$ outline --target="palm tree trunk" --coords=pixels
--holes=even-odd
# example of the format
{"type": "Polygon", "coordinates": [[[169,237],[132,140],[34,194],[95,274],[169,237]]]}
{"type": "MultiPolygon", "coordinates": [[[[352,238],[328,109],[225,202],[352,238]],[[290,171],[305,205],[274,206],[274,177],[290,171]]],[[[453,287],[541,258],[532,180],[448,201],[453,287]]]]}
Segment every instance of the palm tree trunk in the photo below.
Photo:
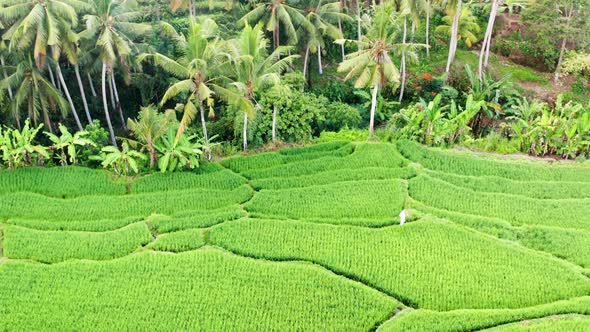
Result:
{"type": "Polygon", "coordinates": [[[82,81],[81,78],[78,65],[77,62],[74,66],[76,76],[80,92],[82,98],[83,104],[87,118],[87,119],[90,125],[93,121],[91,116],[89,110],[82,81]]]}
{"type": "Polygon", "coordinates": [[[126,131],[128,130],[127,125],[127,121],[126,121],[120,101],[118,91],[114,74],[111,77],[113,88],[113,89],[117,111],[119,113],[124,130],[126,131]]]}
{"type": "Polygon", "coordinates": [[[248,122],[248,115],[245,111],[244,113],[244,117],[243,132],[243,150],[246,151],[248,146],[247,128],[248,122]]]}
{"type": "Polygon", "coordinates": [[[407,16],[405,16],[404,19],[403,30],[403,34],[402,41],[404,49],[402,51],[401,63],[400,67],[401,77],[401,86],[400,90],[399,103],[403,100],[405,88],[406,80],[406,54],[405,47],[407,35],[407,16]]]}
{"type": "Polygon", "coordinates": [[[318,66],[319,74],[322,75],[323,73],[322,62],[321,47],[319,44],[317,49],[318,57],[318,66]]]}
{"type": "Polygon", "coordinates": [[[458,29],[460,17],[461,16],[462,0],[457,0],[457,7],[453,19],[451,31],[451,37],[450,41],[448,59],[446,67],[446,73],[450,73],[450,69],[455,57],[458,39],[458,29]]]}
{"type": "Polygon", "coordinates": [[[430,43],[429,39],[430,35],[429,29],[430,31],[430,26],[431,6],[431,1],[429,0],[427,1],[426,16],[425,37],[426,49],[427,57],[430,57],[430,43]]]}
{"type": "Polygon", "coordinates": [[[410,39],[410,43],[414,43],[416,27],[416,22],[413,18],[412,20],[411,30],[410,39]]]}
{"type": "Polygon", "coordinates": [[[107,76],[109,88],[111,104],[114,113],[115,111],[116,113],[116,106],[113,89],[111,75],[107,75],[107,76]]]}
{"type": "Polygon", "coordinates": [[[478,72],[480,81],[484,80],[483,79],[483,75],[484,67],[486,67],[484,60],[484,57],[489,49],[491,42],[493,30],[494,25],[497,14],[497,10],[499,5],[499,0],[492,0],[492,5],[487,27],[479,59],[479,65],[478,72]]]}
{"type": "Polygon", "coordinates": [[[47,67],[50,80],[53,86],[57,88],[59,86],[55,84],[57,83],[56,82],[54,77],[53,72],[49,63],[47,64],[48,68],[47,67]]]}
{"type": "Polygon", "coordinates": [[[303,76],[304,80],[305,80],[307,72],[308,63],[309,59],[309,55],[310,49],[308,45],[306,48],[304,59],[303,76]]]}
{"type": "Polygon", "coordinates": [[[202,101],[199,102],[200,116],[201,120],[202,128],[205,144],[207,148],[208,154],[208,160],[211,160],[212,154],[211,156],[211,151],[209,147],[209,140],[207,128],[206,126],[205,113],[202,101]]]}
{"type": "Polygon", "coordinates": [[[110,117],[108,110],[108,105],[106,87],[106,77],[107,65],[103,63],[102,70],[102,80],[101,78],[102,86],[102,93],[103,105],[106,119],[111,138],[111,143],[116,147],[118,147],[116,141],[116,140],[110,117]]]}
{"type": "Polygon", "coordinates": [[[277,117],[278,109],[276,105],[277,104],[273,105],[272,124],[272,142],[275,143],[277,142],[276,128],[277,126],[277,117]]]}
{"type": "Polygon", "coordinates": [[[54,133],[53,132],[51,124],[51,121],[49,117],[48,111],[45,108],[43,111],[43,115],[45,124],[48,129],[50,133],[54,133]]]}
{"type": "MultiPolygon", "coordinates": [[[[361,16],[360,1],[362,0],[356,0],[356,4],[357,20],[357,33],[358,41],[360,42],[362,39],[362,23],[361,16]]],[[[360,46],[359,44],[359,48],[360,50],[360,46]]]]}
{"type": "MultiPolygon", "coordinates": [[[[62,90],[61,81],[60,82],[59,77],[57,77],[56,84],[57,82],[57,89],[61,91],[62,90]]],[[[52,67],[48,64],[50,71],[52,71],[52,67]]],[[[58,75],[57,72],[57,68],[56,71],[55,76],[59,76],[58,75]]],[[[59,64],[58,65],[59,67],[59,64]]]]}
{"type": "Polygon", "coordinates": [[[374,122],[377,103],[377,96],[379,88],[379,87],[378,83],[373,89],[372,96],[371,108],[370,112],[369,133],[371,139],[374,135],[374,122]]]}
{"type": "Polygon", "coordinates": [[[188,0],[189,14],[192,18],[193,17],[196,15],[195,7],[193,1],[194,0],[188,0]]]}
{"type": "Polygon", "coordinates": [[[77,112],[72,99],[70,95],[69,90],[64,79],[58,62],[56,65],[56,71],[58,78],[61,83],[63,87],[64,94],[65,94],[71,108],[73,116],[74,116],[76,124],[77,124],[79,131],[83,131],[83,127],[78,116],[77,112]]]}
{"type": "MultiPolygon", "coordinates": [[[[13,93],[12,88],[10,85],[6,85],[8,86],[8,91],[10,100],[14,99],[13,98],[13,93]]],[[[3,56],[0,56],[0,64],[4,67],[5,65],[5,61],[3,56]]],[[[7,70],[3,70],[3,74],[5,79],[9,78],[8,77],[8,75],[6,71],[7,70]]]]}
{"type": "MultiPolygon", "coordinates": [[[[344,34],[343,32],[341,19],[342,18],[338,17],[338,27],[341,35],[344,39],[344,34]]],[[[345,46],[343,42],[340,46],[341,46],[342,61],[344,61],[346,57],[345,48],[345,46]]]]}
{"type": "Polygon", "coordinates": [[[94,86],[90,73],[87,73],[87,79],[88,79],[91,90],[93,97],[97,97],[97,94],[95,89],[94,86]]]}
{"type": "MultiPolygon", "coordinates": [[[[563,59],[567,44],[567,38],[563,37],[560,49],[560,53],[555,71],[554,76],[554,82],[557,83],[559,79],[559,72],[563,59]]],[[[568,13],[567,14],[567,19],[566,26],[569,27],[573,13],[573,8],[570,8],[568,13]]]]}

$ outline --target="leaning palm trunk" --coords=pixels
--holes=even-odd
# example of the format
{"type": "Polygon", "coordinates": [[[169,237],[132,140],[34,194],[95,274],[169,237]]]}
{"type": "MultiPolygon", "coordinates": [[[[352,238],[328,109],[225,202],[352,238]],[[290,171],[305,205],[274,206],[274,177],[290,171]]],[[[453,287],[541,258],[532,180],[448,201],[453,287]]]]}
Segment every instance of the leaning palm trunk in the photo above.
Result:
{"type": "Polygon", "coordinates": [[[90,73],[87,73],[87,79],[88,79],[91,90],[93,97],[97,97],[97,94],[95,89],[94,86],[90,73]]]}
{"type": "Polygon", "coordinates": [[[408,16],[404,17],[403,34],[402,41],[404,48],[403,50],[402,48],[402,55],[400,67],[401,71],[401,86],[400,90],[399,103],[403,100],[405,88],[406,80],[406,52],[405,47],[407,35],[407,17],[408,16]]]}
{"type": "Polygon", "coordinates": [[[278,109],[276,105],[273,106],[272,123],[272,142],[275,143],[277,142],[276,128],[277,126],[277,115],[278,109]]]}
{"type": "Polygon", "coordinates": [[[429,0],[427,1],[426,16],[425,36],[426,49],[426,53],[428,58],[430,55],[430,43],[429,39],[430,37],[429,33],[430,27],[431,5],[431,1],[429,0]]]}
{"type": "Polygon", "coordinates": [[[481,51],[480,50],[479,65],[478,71],[480,81],[484,80],[483,79],[483,75],[484,67],[488,67],[487,66],[484,61],[484,56],[488,53],[491,42],[494,24],[495,24],[495,19],[497,14],[497,10],[499,5],[499,0],[492,0],[492,6],[484,39],[481,51]]]}
{"type": "Polygon", "coordinates": [[[66,84],[64,79],[60,68],[59,63],[56,66],[56,71],[58,78],[61,83],[63,87],[64,94],[65,94],[71,108],[73,116],[74,116],[76,124],[77,124],[79,131],[83,131],[83,127],[81,123],[76,110],[72,99],[70,95],[69,90],[66,84]]]}
{"type": "Polygon", "coordinates": [[[74,66],[76,76],[79,88],[83,103],[83,104],[88,121],[91,125],[93,121],[89,111],[84,89],[79,70],[79,67],[77,63],[74,66]]]}
{"type": "Polygon", "coordinates": [[[247,128],[248,122],[248,116],[247,112],[244,112],[244,116],[243,133],[243,150],[246,151],[248,146],[247,128]]]}
{"type": "MultiPolygon", "coordinates": [[[[557,83],[559,79],[559,73],[560,69],[563,59],[567,44],[567,38],[563,38],[561,43],[560,52],[556,68],[554,75],[554,82],[557,83]]],[[[566,26],[569,27],[573,13],[573,8],[570,8],[568,14],[567,12],[567,17],[566,26]]]]}
{"type": "Polygon", "coordinates": [[[113,112],[116,112],[116,106],[113,89],[111,75],[107,75],[108,82],[110,95],[111,104],[113,112]]]}
{"type": "Polygon", "coordinates": [[[307,72],[308,63],[309,59],[309,55],[310,49],[308,45],[305,52],[304,60],[303,75],[304,80],[305,80],[307,72]]]}
{"type": "Polygon", "coordinates": [[[322,75],[323,73],[322,62],[321,47],[319,44],[317,49],[318,55],[318,66],[319,74],[322,75]]]}
{"type": "Polygon", "coordinates": [[[116,147],[118,147],[116,141],[116,140],[110,117],[108,110],[108,105],[106,89],[106,77],[107,65],[103,63],[102,72],[102,95],[104,111],[111,138],[111,143],[116,147]]]}
{"type": "MultiPolygon", "coordinates": [[[[338,18],[338,26],[340,33],[341,36],[344,37],[342,26],[341,18],[339,16],[338,18]]],[[[342,61],[344,61],[346,57],[345,48],[344,44],[343,43],[340,45],[341,47],[342,61]]]]}
{"type": "Polygon", "coordinates": [[[116,83],[116,81],[114,75],[111,75],[111,77],[113,88],[114,95],[116,108],[118,113],[119,113],[124,130],[127,131],[128,129],[126,124],[127,122],[124,115],[121,105],[119,97],[118,90],[116,83]]]}
{"type": "MultiPolygon", "coordinates": [[[[358,3],[362,0],[356,0],[356,4],[357,20],[357,36],[359,43],[362,39],[362,23],[361,14],[360,3],[358,3]]],[[[361,49],[360,43],[358,47],[360,51],[360,47],[361,49]]]]}
{"type": "Polygon", "coordinates": [[[377,103],[377,96],[379,88],[380,87],[377,83],[373,89],[371,107],[370,115],[369,130],[369,134],[371,138],[374,136],[374,122],[377,103]]]}
{"type": "MultiPolygon", "coordinates": [[[[9,95],[10,100],[14,99],[13,98],[13,94],[12,87],[9,85],[7,85],[7,87],[9,95]]],[[[3,56],[0,56],[0,63],[4,68],[5,66],[5,61],[3,56]]],[[[5,79],[9,78],[8,77],[8,75],[6,71],[7,70],[3,70],[3,74],[5,79]]]]}
{"type": "Polygon", "coordinates": [[[48,64],[47,63],[48,68],[46,69],[48,69],[48,73],[50,78],[50,80],[53,86],[57,88],[59,86],[56,83],[53,73],[53,72],[50,65],[48,64]]]}
{"type": "Polygon", "coordinates": [[[457,6],[456,11],[453,17],[453,19],[451,31],[451,35],[449,49],[448,59],[446,67],[446,73],[450,73],[450,69],[455,57],[458,40],[458,32],[459,22],[461,14],[462,0],[457,0],[457,6]]]}
{"type": "Polygon", "coordinates": [[[200,111],[200,115],[202,127],[203,134],[206,148],[208,152],[208,160],[211,160],[212,158],[211,150],[209,144],[209,139],[206,124],[204,108],[202,102],[199,103],[200,111]]]}

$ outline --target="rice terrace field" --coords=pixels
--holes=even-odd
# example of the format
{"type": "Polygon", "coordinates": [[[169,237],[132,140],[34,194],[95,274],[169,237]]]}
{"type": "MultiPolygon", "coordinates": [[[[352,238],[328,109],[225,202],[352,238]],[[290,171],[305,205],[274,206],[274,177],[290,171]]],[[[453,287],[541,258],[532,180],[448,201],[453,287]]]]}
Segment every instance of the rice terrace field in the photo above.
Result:
{"type": "Polygon", "coordinates": [[[149,175],[125,181],[104,171],[77,167],[29,168],[0,172],[0,331],[478,331],[590,331],[590,168],[579,164],[527,160],[429,148],[403,139],[395,144],[339,141],[232,158],[204,165],[199,171],[149,175]],[[400,226],[401,210],[409,212],[406,222],[400,226]]]}

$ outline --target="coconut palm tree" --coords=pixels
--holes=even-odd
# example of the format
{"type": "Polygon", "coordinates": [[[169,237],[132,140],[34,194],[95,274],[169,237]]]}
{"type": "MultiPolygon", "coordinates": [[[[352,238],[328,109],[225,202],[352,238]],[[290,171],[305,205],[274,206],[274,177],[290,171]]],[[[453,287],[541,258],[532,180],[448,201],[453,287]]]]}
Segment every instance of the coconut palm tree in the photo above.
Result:
{"type": "MultiPolygon", "coordinates": [[[[477,42],[478,38],[476,35],[481,29],[477,22],[477,17],[475,17],[469,8],[463,8],[461,14],[458,28],[456,33],[456,37],[457,41],[463,40],[467,46],[467,47],[471,48],[473,44],[477,42]]],[[[442,19],[445,24],[438,26],[435,31],[438,33],[448,36],[452,33],[452,23],[453,17],[449,16],[446,16],[442,19]]]]}
{"type": "Polygon", "coordinates": [[[36,126],[39,121],[39,117],[42,116],[46,127],[52,133],[52,129],[50,117],[50,112],[60,110],[63,116],[68,113],[68,104],[56,87],[43,76],[43,72],[34,64],[30,56],[20,60],[16,67],[6,66],[5,69],[10,70],[11,74],[1,82],[2,89],[14,89],[14,96],[9,104],[9,108],[14,117],[18,127],[20,127],[20,115],[21,111],[25,110],[28,118],[32,120],[36,126]]]}
{"type": "MultiPolygon", "coordinates": [[[[76,26],[78,22],[77,13],[88,10],[89,6],[85,2],[76,0],[58,1],[60,0],[38,1],[19,0],[10,2],[8,6],[0,9],[0,18],[11,26],[3,33],[3,39],[10,40],[9,50],[29,50],[34,43],[33,52],[36,65],[40,69],[45,68],[48,51],[52,53],[54,58],[58,59],[61,51],[59,44],[71,34],[71,28],[76,26]]],[[[62,73],[58,62],[56,62],[57,86],[61,87],[66,96],[79,131],[83,129],[62,73]]],[[[50,63],[48,69],[52,83],[56,86],[50,63]]]]}
{"type": "Polygon", "coordinates": [[[76,27],[78,22],[78,13],[82,13],[90,9],[86,2],[78,0],[46,0],[42,1],[34,0],[12,0],[3,2],[3,8],[0,8],[0,20],[9,27],[1,37],[5,40],[10,40],[9,47],[10,51],[17,50],[26,50],[33,45],[33,53],[36,65],[40,69],[45,68],[45,62],[49,47],[57,46],[69,27],[76,27]]]}
{"type": "Polygon", "coordinates": [[[273,43],[275,50],[280,44],[281,25],[284,30],[283,34],[287,36],[289,45],[293,45],[297,43],[298,39],[297,32],[297,26],[304,26],[311,30],[310,24],[300,9],[294,7],[289,5],[286,0],[266,0],[259,4],[253,9],[241,18],[238,22],[238,26],[244,26],[246,23],[255,24],[259,22],[266,22],[266,29],[273,32],[273,43]]]}
{"type": "Polygon", "coordinates": [[[159,113],[156,107],[152,105],[146,107],[142,107],[136,120],[132,119],[128,119],[128,126],[134,136],[144,147],[148,151],[150,163],[150,168],[155,168],[157,159],[156,142],[167,133],[172,124],[176,123],[176,118],[173,110],[169,110],[164,113],[159,113]]]}
{"type": "MultiPolygon", "coordinates": [[[[355,88],[371,88],[372,90],[369,130],[371,138],[374,134],[374,123],[378,92],[389,83],[399,83],[400,77],[400,73],[393,60],[392,56],[395,52],[399,52],[405,45],[396,43],[399,32],[395,10],[391,4],[385,4],[378,7],[367,32],[363,37],[362,41],[358,42],[359,47],[359,51],[349,54],[346,60],[339,64],[338,71],[347,73],[345,77],[346,80],[356,77],[355,88]]],[[[346,42],[343,40],[337,42],[346,42]]]]}
{"type": "Polygon", "coordinates": [[[257,109],[261,107],[255,98],[256,94],[261,92],[265,89],[280,83],[280,75],[288,68],[290,64],[298,55],[285,56],[291,47],[279,46],[273,52],[269,54],[267,50],[268,46],[268,41],[264,36],[261,23],[253,27],[247,23],[238,38],[232,41],[233,50],[232,55],[234,62],[233,71],[230,75],[232,82],[229,89],[225,89],[224,95],[228,98],[230,102],[239,107],[244,112],[243,135],[243,149],[247,151],[248,145],[248,122],[249,116],[253,116],[257,109]]]}
{"type": "Polygon", "coordinates": [[[162,54],[157,53],[141,55],[140,59],[153,58],[154,63],[180,80],[169,87],[161,101],[161,105],[181,94],[187,95],[183,108],[183,115],[176,133],[176,141],[180,139],[188,126],[194,119],[197,113],[198,106],[205,143],[208,147],[209,141],[205,117],[205,107],[209,107],[210,114],[212,114],[214,101],[213,96],[215,90],[219,90],[219,77],[216,72],[225,63],[229,63],[230,57],[221,40],[215,37],[218,33],[218,27],[212,19],[206,19],[199,24],[195,19],[191,19],[187,35],[177,35],[177,50],[182,54],[176,61],[162,54]]]}
{"type": "Polygon", "coordinates": [[[145,35],[151,31],[150,26],[142,23],[133,23],[140,18],[142,14],[131,1],[108,0],[89,0],[92,8],[92,13],[84,16],[86,27],[85,31],[81,32],[81,37],[93,41],[94,46],[98,49],[99,57],[102,63],[101,81],[102,83],[102,96],[105,115],[109,129],[112,144],[117,146],[115,135],[108,111],[107,97],[106,96],[107,70],[111,73],[116,60],[123,62],[132,54],[137,51],[136,46],[133,41],[137,38],[145,35]]]}
{"type": "Polygon", "coordinates": [[[342,12],[342,8],[339,1],[333,2],[329,2],[324,4],[319,0],[317,6],[311,7],[306,17],[309,24],[299,29],[305,36],[305,53],[303,74],[306,75],[310,52],[317,53],[318,61],[319,73],[323,74],[322,61],[322,50],[324,50],[326,45],[325,36],[335,40],[343,38],[342,32],[338,25],[340,22],[350,20],[350,17],[342,12]]]}

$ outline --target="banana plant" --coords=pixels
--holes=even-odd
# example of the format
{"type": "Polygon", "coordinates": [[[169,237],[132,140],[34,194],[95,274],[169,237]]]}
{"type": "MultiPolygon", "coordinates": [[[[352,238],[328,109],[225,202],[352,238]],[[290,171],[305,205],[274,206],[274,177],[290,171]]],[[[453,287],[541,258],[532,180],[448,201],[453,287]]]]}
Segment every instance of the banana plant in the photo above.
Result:
{"type": "MultiPolygon", "coordinates": [[[[162,137],[158,144],[154,145],[156,149],[161,155],[158,161],[158,165],[161,172],[172,172],[177,170],[181,170],[187,167],[193,169],[199,166],[199,159],[201,159],[203,152],[203,139],[196,139],[196,135],[189,136],[183,135],[178,139],[175,132],[175,128],[170,128],[167,134],[162,137]]],[[[210,140],[214,138],[215,137],[211,137],[210,140]]]]}
{"type": "Polygon", "coordinates": [[[120,149],[114,146],[109,146],[105,147],[101,150],[101,154],[90,159],[101,161],[103,168],[111,169],[117,174],[126,176],[132,173],[139,174],[139,162],[147,159],[146,155],[130,148],[128,142],[124,141],[122,144],[120,149]]]}
{"type": "Polygon", "coordinates": [[[36,136],[43,126],[41,123],[38,127],[31,127],[29,119],[27,119],[24,124],[22,130],[12,129],[5,127],[4,130],[0,130],[0,150],[2,153],[2,158],[8,169],[12,169],[25,166],[32,166],[35,158],[37,159],[37,163],[41,165],[44,159],[50,158],[46,147],[34,143],[36,136]]]}
{"type": "Polygon", "coordinates": [[[73,134],[69,132],[68,128],[61,124],[60,123],[59,128],[60,135],[52,134],[54,133],[45,132],[49,139],[54,144],[49,148],[58,152],[56,156],[62,166],[67,166],[68,163],[73,165],[77,164],[77,147],[92,146],[97,146],[94,142],[84,137],[90,133],[84,131],[80,131],[73,134]]]}

